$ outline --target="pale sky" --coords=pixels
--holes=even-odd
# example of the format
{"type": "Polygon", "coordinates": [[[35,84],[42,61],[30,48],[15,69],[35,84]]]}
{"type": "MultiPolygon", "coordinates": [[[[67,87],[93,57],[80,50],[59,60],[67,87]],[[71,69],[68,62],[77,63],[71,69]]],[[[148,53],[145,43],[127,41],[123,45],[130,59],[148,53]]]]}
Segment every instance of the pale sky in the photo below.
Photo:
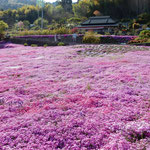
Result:
{"type": "MultiPolygon", "coordinates": [[[[46,2],[55,2],[57,0],[43,0],[46,2]]],[[[72,0],[73,2],[77,2],[77,0],[72,0]]]]}

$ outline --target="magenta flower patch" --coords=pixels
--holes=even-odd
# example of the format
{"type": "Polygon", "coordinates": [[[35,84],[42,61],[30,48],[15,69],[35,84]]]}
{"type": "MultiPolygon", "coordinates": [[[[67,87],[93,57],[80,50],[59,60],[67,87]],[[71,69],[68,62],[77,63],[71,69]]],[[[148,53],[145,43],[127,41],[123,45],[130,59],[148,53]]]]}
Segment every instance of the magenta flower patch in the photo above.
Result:
{"type": "Polygon", "coordinates": [[[7,44],[7,47],[0,48],[0,149],[5,150],[9,149],[18,150],[97,150],[131,150],[144,149],[149,150],[150,146],[150,57],[150,47],[141,47],[122,45],[83,45],[63,47],[26,47],[21,45],[7,44]]]}

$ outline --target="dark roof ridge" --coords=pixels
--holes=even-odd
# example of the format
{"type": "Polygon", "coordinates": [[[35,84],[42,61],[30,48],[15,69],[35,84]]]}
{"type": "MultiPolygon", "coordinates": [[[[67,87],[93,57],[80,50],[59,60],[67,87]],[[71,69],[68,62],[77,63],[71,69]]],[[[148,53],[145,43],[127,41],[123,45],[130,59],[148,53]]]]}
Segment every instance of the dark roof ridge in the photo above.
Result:
{"type": "Polygon", "coordinates": [[[95,17],[91,17],[87,20],[81,23],[81,25],[85,25],[83,26],[88,25],[101,25],[108,24],[106,25],[111,24],[109,25],[114,24],[115,24],[118,22],[109,16],[97,16],[95,17]]]}
{"type": "Polygon", "coordinates": [[[108,16],[94,16],[89,18],[90,19],[95,19],[98,18],[96,19],[100,18],[98,19],[102,18],[100,19],[106,18],[104,19],[108,18],[107,19],[112,17],[108,16]]]}

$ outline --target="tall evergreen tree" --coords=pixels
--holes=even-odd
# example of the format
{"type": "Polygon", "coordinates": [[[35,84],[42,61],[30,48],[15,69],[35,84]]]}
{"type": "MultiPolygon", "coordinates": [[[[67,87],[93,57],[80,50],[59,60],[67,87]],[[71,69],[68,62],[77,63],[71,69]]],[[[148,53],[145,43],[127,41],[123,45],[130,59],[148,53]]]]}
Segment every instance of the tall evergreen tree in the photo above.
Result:
{"type": "Polygon", "coordinates": [[[72,0],[62,0],[61,5],[62,3],[62,6],[66,11],[71,12],[72,12],[72,0]]]}

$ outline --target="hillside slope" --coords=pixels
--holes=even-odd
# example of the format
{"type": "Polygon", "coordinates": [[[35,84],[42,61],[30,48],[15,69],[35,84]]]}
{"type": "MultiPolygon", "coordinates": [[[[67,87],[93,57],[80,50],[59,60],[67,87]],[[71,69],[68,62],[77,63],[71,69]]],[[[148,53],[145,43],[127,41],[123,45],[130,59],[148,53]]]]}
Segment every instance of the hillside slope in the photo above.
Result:
{"type": "Polygon", "coordinates": [[[5,9],[3,10],[8,9],[15,9],[19,7],[22,7],[24,5],[35,5],[36,4],[36,0],[0,0],[0,5],[1,3],[0,8],[1,9],[5,9]]]}

